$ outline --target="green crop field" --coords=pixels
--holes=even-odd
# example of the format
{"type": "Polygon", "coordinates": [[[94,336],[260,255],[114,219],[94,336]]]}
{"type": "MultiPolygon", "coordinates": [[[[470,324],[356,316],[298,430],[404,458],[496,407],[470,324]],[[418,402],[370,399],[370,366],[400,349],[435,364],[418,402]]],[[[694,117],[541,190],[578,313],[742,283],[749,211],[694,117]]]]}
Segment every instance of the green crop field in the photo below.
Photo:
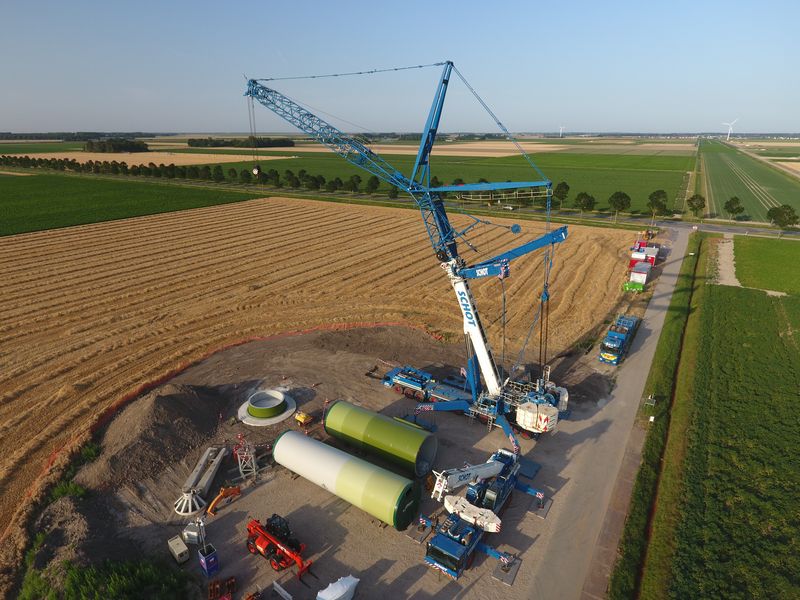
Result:
{"type": "Polygon", "coordinates": [[[734,149],[718,141],[712,140],[703,140],[700,147],[704,170],[707,190],[705,195],[707,200],[706,213],[725,219],[724,203],[733,196],[737,196],[745,208],[742,217],[750,220],[767,222],[766,212],[770,207],[788,204],[800,210],[800,181],[734,149]]]}
{"type": "Polygon", "coordinates": [[[712,285],[708,288],[702,312],[702,321],[698,345],[695,388],[693,398],[695,418],[688,431],[689,444],[685,467],[685,496],[681,502],[682,517],[675,532],[676,546],[669,587],[662,595],[674,598],[799,598],[800,592],[800,467],[796,456],[800,440],[797,412],[798,390],[800,386],[800,358],[798,332],[800,325],[800,297],[774,298],[759,291],[712,285]]]}
{"type": "Polygon", "coordinates": [[[734,244],[736,272],[737,278],[743,286],[755,288],[780,291],[800,297],[800,243],[792,240],[783,240],[736,236],[734,244]]]}
{"type": "Polygon", "coordinates": [[[148,181],[112,181],[86,177],[51,175],[37,175],[26,177],[0,175],[0,212],[4,216],[0,223],[0,236],[139,216],[240,201],[258,197],[262,194],[220,189],[200,189],[152,183],[148,181]]]}
{"type": "MultiPolygon", "coordinates": [[[[672,406],[656,405],[656,424],[651,424],[621,548],[622,557],[611,579],[609,598],[663,599],[668,598],[800,598],[800,464],[795,457],[800,438],[796,409],[800,380],[800,284],[792,274],[800,258],[800,245],[790,241],[739,236],[735,240],[737,274],[744,285],[786,291],[790,296],[773,298],[758,290],[706,284],[706,270],[699,269],[681,350],[678,370],[668,370],[675,387],[672,406]],[[657,480],[657,498],[653,502],[636,495],[642,480],[657,480]],[[663,455],[649,453],[654,434],[660,440],[665,415],[669,430],[663,455]],[[651,521],[641,518],[651,507],[651,521]],[[647,557],[643,567],[638,557],[647,557]]],[[[701,251],[698,267],[707,259],[701,251]]]]}
{"type": "MultiPolygon", "coordinates": [[[[694,156],[655,155],[657,156],[544,153],[532,156],[535,163],[552,182],[566,181],[570,186],[570,194],[565,206],[569,206],[577,193],[585,190],[597,199],[597,209],[607,209],[609,196],[616,191],[623,191],[630,195],[632,200],[631,212],[646,212],[647,195],[658,189],[664,189],[672,201],[682,193],[682,186],[686,172],[694,169],[694,156]]],[[[484,157],[432,157],[432,172],[445,184],[459,178],[471,183],[483,178],[491,181],[520,180],[539,180],[538,176],[521,157],[488,158],[484,157]]],[[[262,169],[276,169],[281,175],[288,169],[297,174],[301,169],[313,175],[321,175],[328,179],[339,177],[344,180],[357,173],[364,181],[368,176],[363,170],[346,162],[335,154],[294,152],[285,148],[279,155],[298,157],[271,161],[262,161],[262,169]]],[[[410,174],[415,157],[406,155],[383,155],[389,162],[404,174],[410,174]]],[[[252,161],[223,164],[225,172],[232,168],[239,170],[252,168],[252,161]]]]}
{"type": "Polygon", "coordinates": [[[28,154],[52,152],[61,152],[82,150],[83,146],[83,142],[64,142],[58,141],[56,142],[23,142],[19,143],[15,142],[4,143],[0,143],[0,155],[7,154],[28,154]]]}
{"type": "Polygon", "coordinates": [[[800,158],[800,148],[764,148],[750,149],[748,148],[749,151],[760,156],[780,158],[800,158]]]}

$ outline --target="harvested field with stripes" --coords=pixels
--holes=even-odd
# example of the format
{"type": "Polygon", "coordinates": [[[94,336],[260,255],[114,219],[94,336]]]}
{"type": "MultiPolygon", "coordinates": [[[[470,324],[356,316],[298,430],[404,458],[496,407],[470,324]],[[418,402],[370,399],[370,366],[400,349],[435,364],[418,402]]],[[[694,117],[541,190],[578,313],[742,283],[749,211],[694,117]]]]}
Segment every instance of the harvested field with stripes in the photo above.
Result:
{"type": "Polygon", "coordinates": [[[770,208],[786,204],[793,206],[800,211],[800,181],[756,159],[720,142],[703,139],[701,146],[701,154],[705,172],[707,205],[705,213],[720,218],[728,217],[724,210],[724,204],[733,196],[738,197],[745,208],[744,216],[748,220],[768,223],[767,212],[770,208]]]}
{"type": "MultiPolygon", "coordinates": [[[[3,536],[16,530],[8,524],[42,485],[48,466],[66,459],[63,450],[83,441],[102,412],[149,382],[160,380],[214,351],[243,340],[282,332],[363,322],[405,322],[458,341],[462,318],[448,283],[432,253],[417,211],[343,205],[272,197],[241,203],[0,238],[0,273],[4,282],[0,295],[0,356],[5,367],[0,374],[0,511],[3,536]]],[[[568,240],[558,249],[551,279],[550,349],[554,354],[570,346],[616,308],[631,234],[615,230],[571,227],[568,240]]],[[[517,352],[529,328],[543,271],[540,254],[519,261],[506,283],[508,357],[517,352]]],[[[501,345],[500,281],[478,281],[473,289],[499,359],[501,345]]],[[[522,236],[513,236],[502,228],[482,227],[471,240],[481,252],[472,261],[541,234],[544,224],[525,222],[522,236]]]]}

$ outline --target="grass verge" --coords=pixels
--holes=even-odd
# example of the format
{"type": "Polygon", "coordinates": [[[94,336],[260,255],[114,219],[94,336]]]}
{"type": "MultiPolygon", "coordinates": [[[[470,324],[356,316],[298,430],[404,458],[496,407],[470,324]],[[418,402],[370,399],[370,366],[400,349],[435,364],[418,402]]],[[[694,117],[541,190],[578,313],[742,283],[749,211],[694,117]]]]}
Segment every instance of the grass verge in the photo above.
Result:
{"type": "Polygon", "coordinates": [[[800,278],[797,274],[797,266],[800,262],[800,243],[792,240],[782,240],[762,238],[737,236],[734,241],[735,263],[737,278],[743,286],[761,289],[766,289],[778,291],[793,295],[800,295],[800,278]]]}
{"type": "Polygon", "coordinates": [[[645,393],[654,397],[657,402],[652,409],[642,410],[642,416],[653,416],[642,451],[642,461],[633,489],[629,511],[620,543],[618,559],[610,579],[608,597],[613,600],[634,598],[638,592],[641,572],[647,548],[647,535],[653,503],[658,483],[661,461],[667,437],[670,407],[686,322],[690,312],[692,295],[698,283],[695,275],[704,234],[695,233],[690,236],[687,248],[687,254],[681,266],[676,287],[673,293],[645,387],[645,393]]]}
{"type": "Polygon", "coordinates": [[[21,600],[63,599],[68,600],[106,600],[112,598],[116,600],[137,600],[142,598],[170,600],[187,597],[187,575],[163,563],[146,560],[116,561],[105,561],[99,565],[80,566],[67,561],[58,566],[60,571],[59,578],[61,585],[57,587],[53,586],[42,572],[33,567],[32,557],[18,597],[21,600]]]}
{"type": "Polygon", "coordinates": [[[693,286],[676,375],[673,396],[668,416],[667,433],[653,504],[644,557],[642,563],[639,597],[650,599],[664,598],[668,588],[676,542],[674,533],[680,519],[684,489],[684,467],[688,444],[687,431],[692,423],[694,407],[692,400],[694,395],[695,371],[699,350],[698,339],[709,271],[711,241],[706,239],[699,250],[693,286]]]}

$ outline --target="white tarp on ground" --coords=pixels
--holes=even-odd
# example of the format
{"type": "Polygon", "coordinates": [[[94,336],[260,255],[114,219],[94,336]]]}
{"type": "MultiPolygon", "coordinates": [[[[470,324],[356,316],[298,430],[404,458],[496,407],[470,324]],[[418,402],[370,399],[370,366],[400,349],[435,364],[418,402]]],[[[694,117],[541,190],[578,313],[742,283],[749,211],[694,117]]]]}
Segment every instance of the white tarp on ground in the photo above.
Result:
{"type": "Polygon", "coordinates": [[[348,600],[352,599],[358,584],[360,580],[350,575],[339,579],[326,587],[317,594],[317,600],[348,600]]]}

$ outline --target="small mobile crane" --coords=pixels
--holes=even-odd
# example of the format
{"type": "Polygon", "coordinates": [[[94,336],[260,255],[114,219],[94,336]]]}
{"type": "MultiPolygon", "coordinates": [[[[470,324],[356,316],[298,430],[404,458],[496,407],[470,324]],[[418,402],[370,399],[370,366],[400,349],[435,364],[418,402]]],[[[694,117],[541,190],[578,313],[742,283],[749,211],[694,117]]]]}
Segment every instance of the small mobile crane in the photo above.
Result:
{"type": "MultiPolygon", "coordinates": [[[[515,573],[520,561],[513,555],[499,551],[483,542],[484,534],[501,532],[501,521],[499,514],[507,503],[513,490],[519,490],[535,497],[539,509],[545,505],[544,493],[519,481],[521,467],[518,455],[505,449],[498,449],[485,463],[474,465],[466,464],[462,467],[434,473],[436,478],[431,497],[443,502],[449,514],[446,520],[436,528],[435,534],[427,544],[425,563],[456,581],[471,564],[476,552],[480,551],[500,561],[500,570],[505,573],[515,573]],[[445,494],[468,484],[465,497],[445,494]]],[[[431,520],[421,516],[420,525],[433,526],[431,520]]]]}

